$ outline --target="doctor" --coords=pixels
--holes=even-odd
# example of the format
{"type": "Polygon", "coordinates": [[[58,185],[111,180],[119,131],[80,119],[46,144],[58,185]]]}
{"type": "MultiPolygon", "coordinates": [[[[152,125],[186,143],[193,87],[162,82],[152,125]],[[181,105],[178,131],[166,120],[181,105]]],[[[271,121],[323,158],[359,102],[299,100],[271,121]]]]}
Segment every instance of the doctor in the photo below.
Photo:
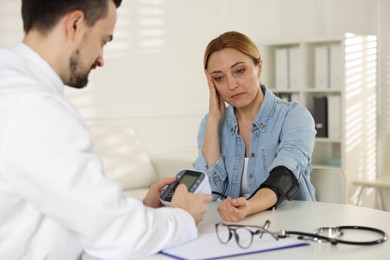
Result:
{"type": "Polygon", "coordinates": [[[89,72],[98,66],[104,66],[103,47],[113,39],[113,32],[116,19],[116,10],[122,0],[98,0],[92,1],[70,0],[22,0],[22,13],[25,35],[23,41],[8,49],[0,50],[0,237],[0,259],[79,259],[84,252],[102,259],[126,259],[154,254],[163,249],[194,239],[197,235],[196,225],[202,220],[207,209],[205,203],[211,201],[211,195],[197,195],[189,193],[183,184],[179,187],[172,201],[172,208],[160,208],[159,193],[165,185],[174,182],[174,178],[162,180],[152,185],[143,202],[122,196],[120,186],[104,178],[101,162],[92,151],[91,137],[78,112],[63,96],[63,85],[79,88],[87,86],[89,72]]]}

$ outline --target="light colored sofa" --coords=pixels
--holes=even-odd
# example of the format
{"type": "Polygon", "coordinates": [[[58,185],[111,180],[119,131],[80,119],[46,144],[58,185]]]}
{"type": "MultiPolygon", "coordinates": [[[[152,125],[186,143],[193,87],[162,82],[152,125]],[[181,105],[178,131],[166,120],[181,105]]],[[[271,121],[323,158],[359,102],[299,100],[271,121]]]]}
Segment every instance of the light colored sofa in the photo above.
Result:
{"type": "Polygon", "coordinates": [[[148,155],[130,124],[124,120],[106,119],[86,120],[87,125],[90,130],[93,140],[94,150],[100,157],[103,163],[105,174],[108,178],[121,184],[123,189],[124,194],[139,199],[143,199],[147,192],[149,185],[162,178],[175,176],[180,170],[192,168],[192,163],[195,157],[183,154],[164,154],[148,155]]]}

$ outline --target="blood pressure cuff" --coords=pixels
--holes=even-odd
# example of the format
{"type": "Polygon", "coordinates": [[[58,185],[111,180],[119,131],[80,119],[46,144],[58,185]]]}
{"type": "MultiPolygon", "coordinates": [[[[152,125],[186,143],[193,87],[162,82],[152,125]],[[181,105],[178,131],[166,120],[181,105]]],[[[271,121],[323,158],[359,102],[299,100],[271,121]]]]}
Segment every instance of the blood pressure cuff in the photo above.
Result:
{"type": "Polygon", "coordinates": [[[265,188],[271,189],[275,193],[277,197],[277,202],[275,206],[278,205],[285,200],[290,200],[294,198],[299,189],[299,184],[297,179],[293,173],[287,168],[283,166],[278,166],[271,171],[269,176],[256,190],[248,199],[254,196],[260,189],[265,188]]]}

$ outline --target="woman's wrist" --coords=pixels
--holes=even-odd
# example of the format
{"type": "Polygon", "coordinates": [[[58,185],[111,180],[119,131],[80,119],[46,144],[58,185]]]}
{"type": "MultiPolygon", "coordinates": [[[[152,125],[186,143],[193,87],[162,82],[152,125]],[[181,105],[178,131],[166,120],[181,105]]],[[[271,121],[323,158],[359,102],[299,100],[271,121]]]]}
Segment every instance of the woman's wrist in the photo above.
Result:
{"type": "Polygon", "coordinates": [[[276,204],[277,200],[277,197],[275,193],[271,190],[267,188],[263,188],[258,191],[253,197],[248,200],[248,216],[268,209],[272,207],[276,204]]]}
{"type": "Polygon", "coordinates": [[[217,116],[212,113],[209,112],[207,120],[207,124],[214,124],[218,125],[220,120],[220,116],[217,116]]]}

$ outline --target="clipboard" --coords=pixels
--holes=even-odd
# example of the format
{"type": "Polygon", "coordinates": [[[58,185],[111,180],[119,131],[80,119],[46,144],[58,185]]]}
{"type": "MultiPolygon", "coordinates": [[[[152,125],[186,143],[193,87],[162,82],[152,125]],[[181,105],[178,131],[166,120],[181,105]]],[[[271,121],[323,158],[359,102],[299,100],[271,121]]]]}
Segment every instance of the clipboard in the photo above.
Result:
{"type": "Polygon", "coordinates": [[[240,248],[233,239],[227,244],[220,243],[215,233],[209,233],[200,236],[196,239],[182,245],[161,251],[160,253],[175,259],[186,259],[190,260],[194,259],[198,260],[203,259],[218,259],[259,253],[296,247],[310,245],[307,242],[292,238],[287,238],[276,240],[270,236],[264,236],[261,238],[255,238],[251,246],[247,249],[240,248]]]}

